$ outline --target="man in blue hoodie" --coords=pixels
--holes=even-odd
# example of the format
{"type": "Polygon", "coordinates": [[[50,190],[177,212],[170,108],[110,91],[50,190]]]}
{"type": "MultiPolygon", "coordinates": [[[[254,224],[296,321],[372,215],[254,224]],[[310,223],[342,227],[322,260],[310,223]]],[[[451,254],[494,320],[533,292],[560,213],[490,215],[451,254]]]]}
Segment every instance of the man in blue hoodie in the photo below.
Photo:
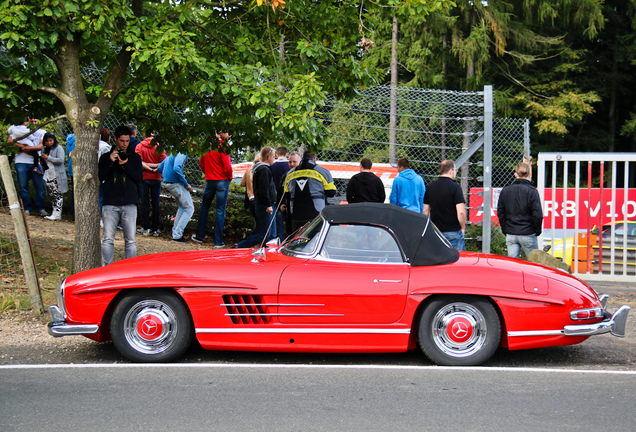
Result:
{"type": "Polygon", "coordinates": [[[174,221],[172,232],[172,240],[183,243],[187,243],[188,239],[183,234],[185,229],[193,214],[194,210],[193,200],[191,196],[192,188],[189,184],[184,174],[184,165],[188,158],[186,154],[178,153],[176,156],[170,155],[159,164],[159,166],[150,172],[160,172],[163,176],[163,185],[176,200],[178,208],[174,221]]]}
{"type": "Polygon", "coordinates": [[[390,203],[421,214],[423,212],[424,198],[426,189],[422,177],[416,174],[414,170],[410,169],[410,164],[407,158],[400,158],[397,162],[398,175],[393,182],[390,198],[390,203]]]}

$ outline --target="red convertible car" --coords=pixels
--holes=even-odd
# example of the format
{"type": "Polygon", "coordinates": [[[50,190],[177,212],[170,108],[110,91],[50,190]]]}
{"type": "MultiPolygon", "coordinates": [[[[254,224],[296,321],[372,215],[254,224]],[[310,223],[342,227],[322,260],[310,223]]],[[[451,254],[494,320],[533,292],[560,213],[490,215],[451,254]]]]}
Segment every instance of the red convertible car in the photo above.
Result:
{"type": "Polygon", "coordinates": [[[457,252],[427,217],[389,204],[352,204],[328,207],[294,238],[280,247],[178,252],[141,256],[69,276],[60,284],[58,305],[49,307],[53,319],[48,328],[52,336],[84,335],[97,341],[111,340],[124,357],[136,362],[163,362],[178,359],[196,338],[204,349],[297,352],[400,352],[419,347],[432,362],[442,365],[475,365],[487,362],[499,347],[515,350],[581,343],[592,335],[608,333],[623,337],[629,306],[623,306],[612,316],[603,309],[608,296],[600,296],[581,280],[558,270],[525,261],[483,253],[457,252]]]}

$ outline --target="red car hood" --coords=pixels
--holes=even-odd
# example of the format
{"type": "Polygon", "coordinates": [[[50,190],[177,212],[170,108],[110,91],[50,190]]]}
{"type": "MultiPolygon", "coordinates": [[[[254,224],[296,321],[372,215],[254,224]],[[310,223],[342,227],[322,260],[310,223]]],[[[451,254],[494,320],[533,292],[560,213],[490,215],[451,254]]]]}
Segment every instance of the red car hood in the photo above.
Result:
{"type": "Polygon", "coordinates": [[[267,261],[253,262],[255,256],[251,254],[254,249],[227,249],[223,250],[189,251],[154,254],[141,256],[116,262],[108,266],[88,270],[68,277],[66,281],[66,287],[76,293],[125,288],[166,287],[194,287],[227,286],[255,288],[265,280],[277,281],[278,277],[269,278],[270,273],[280,273],[289,263],[292,258],[276,253],[267,253],[267,261]]]}

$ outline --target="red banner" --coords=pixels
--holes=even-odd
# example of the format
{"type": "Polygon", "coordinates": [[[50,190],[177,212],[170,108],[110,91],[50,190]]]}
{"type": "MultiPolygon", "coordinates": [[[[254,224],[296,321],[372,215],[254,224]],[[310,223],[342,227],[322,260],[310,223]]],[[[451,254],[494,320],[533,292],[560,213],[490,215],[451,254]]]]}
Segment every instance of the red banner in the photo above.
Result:
{"type": "MultiPolygon", "coordinates": [[[[588,213],[591,226],[598,226],[609,223],[614,215],[615,221],[630,220],[636,218],[636,189],[627,189],[627,200],[625,200],[625,189],[603,189],[602,194],[600,188],[578,190],[578,201],[576,197],[576,189],[570,188],[564,193],[564,188],[556,188],[554,200],[552,198],[553,189],[546,189],[543,203],[544,221],[544,229],[563,229],[565,220],[567,229],[574,229],[578,218],[578,229],[586,228],[588,223],[588,213]],[[554,214],[554,226],[552,226],[552,218],[554,214]]],[[[477,208],[483,205],[482,188],[470,188],[470,207],[469,216],[472,223],[483,221],[483,212],[477,208]]],[[[492,223],[498,225],[498,220],[496,216],[496,209],[501,188],[494,188],[492,195],[492,223]]]]}

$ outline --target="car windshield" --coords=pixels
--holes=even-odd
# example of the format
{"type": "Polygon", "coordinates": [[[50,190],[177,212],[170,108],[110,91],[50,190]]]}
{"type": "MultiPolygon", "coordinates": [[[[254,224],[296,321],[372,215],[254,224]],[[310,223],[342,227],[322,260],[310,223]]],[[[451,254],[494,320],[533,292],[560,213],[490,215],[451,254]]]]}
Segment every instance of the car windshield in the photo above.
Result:
{"type": "Polygon", "coordinates": [[[295,255],[299,253],[306,254],[312,254],[316,248],[318,241],[320,232],[322,228],[324,221],[322,217],[317,217],[312,221],[304,226],[302,230],[293,238],[283,246],[283,253],[290,252],[290,255],[295,255]]]}

